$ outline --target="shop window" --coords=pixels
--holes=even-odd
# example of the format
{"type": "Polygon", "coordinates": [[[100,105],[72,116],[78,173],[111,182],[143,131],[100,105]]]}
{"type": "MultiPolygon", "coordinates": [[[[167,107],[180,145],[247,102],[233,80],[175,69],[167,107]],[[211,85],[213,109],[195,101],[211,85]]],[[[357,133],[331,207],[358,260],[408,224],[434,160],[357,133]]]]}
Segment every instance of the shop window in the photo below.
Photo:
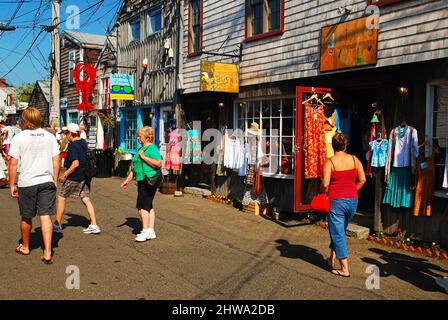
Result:
{"type": "Polygon", "coordinates": [[[123,118],[124,122],[124,145],[125,151],[136,151],[137,149],[137,110],[133,109],[135,110],[123,110],[122,113],[123,118]]]}
{"type": "Polygon", "coordinates": [[[278,35],[282,33],[284,29],[284,0],[246,0],[246,42],[266,37],[278,35]]]}
{"type": "Polygon", "coordinates": [[[74,82],[74,77],[73,73],[76,65],[76,50],[73,50],[69,52],[69,59],[68,63],[69,73],[69,84],[73,84],[74,82]]]}
{"type": "Polygon", "coordinates": [[[426,135],[429,137],[432,144],[438,151],[435,155],[435,195],[438,196],[448,197],[447,191],[448,187],[448,183],[444,185],[444,176],[446,165],[446,158],[448,147],[448,83],[442,83],[438,84],[431,84],[429,87],[429,104],[427,107],[426,135]]]}
{"type": "Polygon", "coordinates": [[[137,42],[140,41],[140,17],[138,16],[129,21],[129,43],[137,42]]]}
{"type": "Polygon", "coordinates": [[[68,115],[68,123],[72,123],[79,124],[79,119],[78,112],[69,112],[68,115]]]}
{"type": "Polygon", "coordinates": [[[160,31],[161,31],[162,27],[162,13],[161,15],[162,9],[160,5],[150,9],[147,14],[147,36],[149,36],[160,31]]]}
{"type": "Polygon", "coordinates": [[[262,142],[265,146],[264,152],[269,162],[269,168],[265,168],[264,175],[277,177],[294,178],[294,156],[293,149],[295,137],[295,133],[294,129],[295,123],[295,114],[294,110],[295,102],[294,98],[284,98],[282,99],[273,99],[259,100],[239,102],[235,105],[237,117],[235,126],[242,130],[245,130],[250,127],[252,122],[259,124],[262,131],[262,142]]]}
{"type": "Polygon", "coordinates": [[[201,52],[202,48],[202,0],[191,0],[189,3],[189,28],[188,43],[189,47],[188,50],[189,54],[198,54],[201,52]]]}

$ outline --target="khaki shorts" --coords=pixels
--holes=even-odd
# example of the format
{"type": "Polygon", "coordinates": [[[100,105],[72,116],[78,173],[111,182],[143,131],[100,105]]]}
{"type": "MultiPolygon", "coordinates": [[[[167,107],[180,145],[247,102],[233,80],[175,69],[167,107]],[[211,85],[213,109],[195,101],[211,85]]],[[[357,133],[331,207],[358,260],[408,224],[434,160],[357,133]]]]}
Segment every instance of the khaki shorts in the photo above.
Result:
{"type": "Polygon", "coordinates": [[[64,198],[82,198],[89,197],[90,195],[90,181],[87,180],[79,181],[66,180],[62,186],[62,189],[60,193],[60,196],[64,198]]]}

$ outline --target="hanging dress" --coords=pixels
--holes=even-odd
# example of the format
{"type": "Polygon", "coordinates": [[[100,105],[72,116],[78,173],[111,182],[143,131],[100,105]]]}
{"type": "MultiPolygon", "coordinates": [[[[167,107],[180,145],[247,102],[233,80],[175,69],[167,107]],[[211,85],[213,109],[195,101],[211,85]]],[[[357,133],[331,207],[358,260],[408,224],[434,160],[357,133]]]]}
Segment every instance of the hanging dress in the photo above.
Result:
{"type": "Polygon", "coordinates": [[[432,206],[434,190],[435,172],[435,168],[433,154],[429,157],[425,157],[424,155],[420,155],[417,161],[416,170],[416,178],[417,184],[415,193],[415,197],[414,210],[413,209],[414,216],[426,216],[428,217],[432,215],[432,206]]]}
{"type": "Polygon", "coordinates": [[[410,208],[414,201],[411,186],[411,174],[415,166],[415,159],[418,155],[418,142],[417,131],[413,128],[409,126],[399,127],[392,130],[390,137],[388,153],[389,157],[388,161],[386,163],[386,182],[388,183],[384,194],[383,203],[388,204],[396,208],[410,208]],[[393,164],[391,168],[389,166],[393,164]]]}
{"type": "Polygon", "coordinates": [[[181,152],[181,147],[180,143],[181,135],[175,131],[173,131],[168,134],[169,138],[169,142],[167,148],[165,164],[165,169],[168,170],[180,171],[181,169],[181,162],[182,157],[181,152]]]}
{"type": "Polygon", "coordinates": [[[324,130],[325,122],[325,117],[323,107],[314,107],[310,104],[306,102],[305,111],[306,109],[305,126],[305,140],[304,144],[305,156],[305,179],[320,178],[323,176],[323,165],[327,155],[325,136],[324,130]]]}
{"type": "Polygon", "coordinates": [[[184,164],[201,164],[202,160],[202,156],[201,145],[199,138],[199,134],[197,130],[195,129],[190,129],[187,133],[187,141],[185,154],[184,159],[184,164]]]}

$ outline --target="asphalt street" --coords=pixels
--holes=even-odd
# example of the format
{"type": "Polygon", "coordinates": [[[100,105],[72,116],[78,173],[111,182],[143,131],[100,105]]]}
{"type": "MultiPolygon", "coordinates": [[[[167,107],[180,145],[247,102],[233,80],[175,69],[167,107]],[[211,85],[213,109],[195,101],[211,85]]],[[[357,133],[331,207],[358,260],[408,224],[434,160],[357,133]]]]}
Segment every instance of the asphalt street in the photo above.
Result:
{"type": "Polygon", "coordinates": [[[0,239],[0,299],[220,299],[353,299],[366,300],[389,299],[431,299],[448,300],[448,295],[435,284],[434,278],[448,273],[448,262],[407,253],[364,240],[348,239],[352,277],[344,278],[330,274],[323,259],[328,255],[329,236],[326,230],[314,225],[286,228],[264,218],[250,215],[227,206],[191,196],[176,198],[158,193],[155,198],[157,239],[141,243],[134,242],[135,235],[140,232],[140,223],[135,210],[136,188],[134,184],[124,191],[120,189],[121,178],[94,179],[92,191],[92,199],[102,231],[101,235],[86,235],[81,232],[88,224],[87,216],[80,201],[69,200],[63,224],[64,235],[54,237],[54,265],[45,265],[39,260],[42,244],[38,219],[34,220],[30,256],[17,255],[14,250],[20,238],[17,201],[9,196],[9,189],[0,189],[0,220],[3,235],[0,239]],[[366,281],[370,275],[365,269],[371,265],[377,265],[380,271],[379,288],[368,288],[366,281]],[[69,289],[70,284],[79,269],[79,289],[69,289]]]}

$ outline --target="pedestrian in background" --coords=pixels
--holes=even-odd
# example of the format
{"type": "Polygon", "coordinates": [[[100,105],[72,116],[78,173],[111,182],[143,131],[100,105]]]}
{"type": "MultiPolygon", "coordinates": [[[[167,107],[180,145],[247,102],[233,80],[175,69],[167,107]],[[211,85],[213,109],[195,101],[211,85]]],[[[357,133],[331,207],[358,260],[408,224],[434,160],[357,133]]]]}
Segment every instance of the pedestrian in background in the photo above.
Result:
{"type": "Polygon", "coordinates": [[[86,209],[90,218],[90,225],[82,231],[86,234],[98,234],[102,232],[97,224],[94,207],[90,198],[91,178],[89,172],[87,153],[87,142],[80,138],[80,127],[76,124],[72,123],[67,125],[67,138],[69,142],[65,163],[66,172],[59,178],[59,182],[63,183],[61,191],[58,197],[57,212],[54,224],[54,231],[58,233],[62,233],[62,229],[61,224],[66,205],[66,199],[69,198],[79,199],[80,198],[86,209]]]}
{"type": "Polygon", "coordinates": [[[69,142],[67,136],[67,127],[63,127],[61,131],[59,133],[60,137],[59,144],[60,153],[61,161],[61,167],[64,167],[64,164],[67,153],[69,142]]]}
{"type": "Polygon", "coordinates": [[[54,215],[56,210],[56,195],[57,183],[60,167],[59,149],[55,137],[41,128],[42,116],[36,108],[30,107],[25,110],[22,115],[25,129],[13,138],[9,152],[10,158],[8,167],[11,196],[18,199],[21,218],[20,226],[22,237],[22,243],[16,248],[16,252],[23,255],[30,255],[30,234],[32,226],[32,217],[39,216],[44,245],[44,252],[41,260],[47,264],[53,263],[52,250],[52,224],[50,216],[54,215]],[[20,161],[21,171],[16,186],[17,169],[20,161]]]}
{"type": "Polygon", "coordinates": [[[137,139],[142,146],[139,150],[138,154],[133,158],[132,165],[132,170],[121,186],[124,190],[135,177],[138,187],[138,193],[136,207],[141,220],[143,228],[141,232],[135,239],[138,242],[143,242],[147,240],[155,239],[156,235],[154,230],[155,218],[155,211],[153,207],[153,202],[157,189],[157,188],[149,186],[145,181],[145,176],[149,178],[154,177],[162,165],[162,159],[158,148],[154,143],[155,134],[154,133],[154,129],[148,126],[146,126],[137,130],[137,139]]]}
{"type": "Polygon", "coordinates": [[[331,240],[330,249],[330,257],[326,260],[333,274],[349,278],[350,274],[348,264],[348,253],[346,239],[346,231],[349,223],[355,214],[357,209],[358,201],[358,191],[362,188],[366,181],[364,170],[360,161],[354,156],[346,153],[347,141],[345,134],[341,133],[337,133],[332,140],[332,145],[335,153],[333,157],[325,160],[323,171],[322,191],[328,194],[328,197],[331,202],[331,210],[327,217],[329,231],[331,240]],[[333,269],[335,257],[339,260],[341,268],[340,270],[333,269]]]}
{"type": "Polygon", "coordinates": [[[80,138],[84,140],[87,140],[87,136],[85,131],[85,127],[82,123],[79,127],[80,129],[80,138]]]}

